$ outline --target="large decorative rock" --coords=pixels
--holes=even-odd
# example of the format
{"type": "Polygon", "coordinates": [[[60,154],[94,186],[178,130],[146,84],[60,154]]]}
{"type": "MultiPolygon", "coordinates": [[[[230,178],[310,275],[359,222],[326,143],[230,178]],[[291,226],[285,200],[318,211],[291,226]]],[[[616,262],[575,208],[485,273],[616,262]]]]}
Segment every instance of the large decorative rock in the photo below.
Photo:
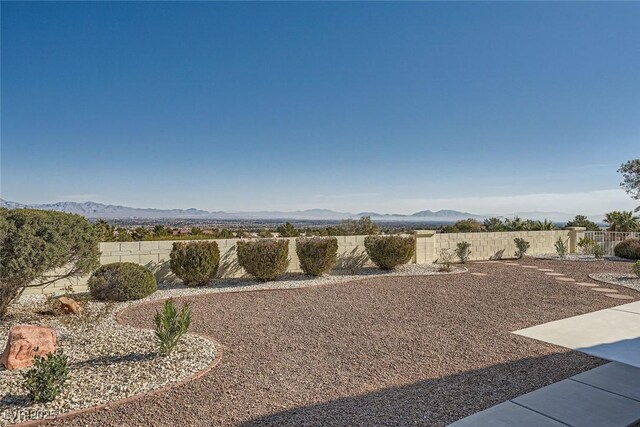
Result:
{"type": "Polygon", "coordinates": [[[65,314],[78,314],[82,309],[79,303],[73,299],[68,297],[63,296],[58,298],[58,301],[60,305],[60,311],[65,314]]]}
{"type": "Polygon", "coordinates": [[[36,354],[43,356],[55,351],[56,349],[56,334],[54,330],[46,327],[27,325],[17,325],[10,328],[7,344],[0,360],[5,367],[10,370],[32,366],[33,362],[33,356],[36,354]],[[33,349],[38,348],[37,352],[33,349]]]}

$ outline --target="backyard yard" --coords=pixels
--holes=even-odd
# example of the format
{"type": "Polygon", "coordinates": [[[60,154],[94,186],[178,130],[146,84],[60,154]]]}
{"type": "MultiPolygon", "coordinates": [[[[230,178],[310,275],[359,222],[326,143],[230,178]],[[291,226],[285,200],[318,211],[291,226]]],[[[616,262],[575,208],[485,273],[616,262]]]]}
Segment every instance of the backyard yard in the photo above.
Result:
{"type": "MultiPolygon", "coordinates": [[[[630,263],[615,261],[579,262],[525,259],[514,262],[469,263],[467,273],[423,276],[386,276],[286,290],[214,293],[181,298],[191,306],[193,321],[191,331],[212,338],[222,351],[220,363],[200,378],[156,394],[102,410],[55,422],[60,426],[179,425],[364,425],[417,425],[442,426],[493,405],[600,365],[603,360],[510,333],[516,330],[633,301],[640,295],[633,289],[598,282],[598,286],[614,290],[600,293],[596,287],[578,285],[583,282],[596,284],[588,274],[600,272],[628,272],[630,263]],[[606,295],[630,296],[627,302],[606,295]]],[[[154,312],[162,305],[156,300],[127,308],[120,317],[126,324],[151,329],[154,312]]]]}

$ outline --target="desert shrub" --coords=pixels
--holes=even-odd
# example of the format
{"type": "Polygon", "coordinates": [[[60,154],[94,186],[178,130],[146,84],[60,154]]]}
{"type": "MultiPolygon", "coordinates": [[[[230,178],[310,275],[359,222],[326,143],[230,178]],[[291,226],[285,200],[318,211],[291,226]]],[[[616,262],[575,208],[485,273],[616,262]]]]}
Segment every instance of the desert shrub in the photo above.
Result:
{"type": "Polygon", "coordinates": [[[469,242],[464,241],[462,242],[457,243],[455,251],[456,256],[459,258],[462,263],[466,263],[469,258],[471,254],[471,253],[470,249],[471,245],[469,242]]]}
{"type": "Polygon", "coordinates": [[[632,268],[632,272],[638,277],[640,277],[640,261],[637,261],[633,263],[632,268]]]}
{"type": "Polygon", "coordinates": [[[34,356],[34,366],[26,372],[22,374],[23,378],[23,386],[28,392],[29,397],[35,402],[40,403],[51,402],[62,392],[69,378],[69,367],[68,358],[64,353],[62,349],[58,348],[55,352],[51,353],[44,357],[37,355],[34,356]]]}
{"type": "Polygon", "coordinates": [[[451,266],[454,260],[454,256],[451,250],[447,248],[440,249],[439,258],[435,261],[439,264],[439,271],[444,272],[451,272],[451,266]]]}
{"type": "Polygon", "coordinates": [[[604,254],[604,250],[602,246],[598,243],[596,241],[592,247],[592,253],[595,257],[596,258],[602,258],[604,254]]]}
{"type": "Polygon", "coordinates": [[[182,337],[187,331],[191,322],[191,313],[188,305],[184,303],[179,313],[172,299],[164,301],[162,312],[156,311],[154,318],[156,339],[161,353],[168,354],[174,349],[182,337]]]}
{"type": "Polygon", "coordinates": [[[52,283],[60,279],[78,276],[90,273],[99,266],[99,250],[96,230],[88,220],[80,215],[31,209],[0,209],[0,318],[5,317],[9,304],[13,301],[28,287],[52,283]],[[61,269],[60,275],[50,278],[44,275],[56,269],[61,269]]]}
{"type": "Polygon", "coordinates": [[[379,268],[387,270],[393,269],[399,265],[405,264],[411,260],[415,250],[415,239],[411,236],[407,237],[395,235],[390,236],[367,236],[365,239],[365,248],[369,257],[379,268]]]}
{"type": "Polygon", "coordinates": [[[630,238],[632,239],[627,239],[617,244],[614,248],[614,254],[618,257],[629,259],[640,259],[640,239],[634,238],[630,238]]]}
{"type": "Polygon", "coordinates": [[[172,272],[188,286],[196,286],[205,285],[211,281],[217,273],[220,262],[220,254],[217,242],[205,241],[201,242],[174,242],[170,257],[170,267],[172,272]]]}
{"type": "Polygon", "coordinates": [[[530,243],[521,238],[515,238],[514,241],[516,248],[515,256],[520,259],[520,258],[524,257],[530,246],[530,243]]]}
{"type": "Polygon", "coordinates": [[[126,262],[118,262],[104,265],[99,268],[93,273],[88,282],[88,286],[91,294],[95,299],[110,301],[127,301],[140,299],[152,294],[157,290],[157,285],[155,277],[149,270],[142,266],[134,263],[126,262]]]}
{"type": "Polygon", "coordinates": [[[288,253],[289,241],[282,239],[271,239],[267,240],[241,241],[237,242],[237,249],[238,263],[250,274],[261,281],[268,281],[273,280],[285,272],[289,264],[288,253]]]}
{"type": "Polygon", "coordinates": [[[578,240],[577,246],[583,254],[588,255],[593,255],[594,247],[597,243],[596,241],[588,237],[583,237],[578,240]]]}
{"type": "Polygon", "coordinates": [[[308,275],[319,276],[331,270],[337,260],[338,243],[336,238],[332,237],[328,238],[317,237],[313,238],[300,238],[296,239],[296,252],[298,256],[302,270],[308,275]]]}
{"type": "Polygon", "coordinates": [[[557,255],[561,258],[565,258],[568,252],[568,250],[567,246],[565,242],[562,238],[558,238],[558,239],[555,243],[555,248],[557,255]]]}

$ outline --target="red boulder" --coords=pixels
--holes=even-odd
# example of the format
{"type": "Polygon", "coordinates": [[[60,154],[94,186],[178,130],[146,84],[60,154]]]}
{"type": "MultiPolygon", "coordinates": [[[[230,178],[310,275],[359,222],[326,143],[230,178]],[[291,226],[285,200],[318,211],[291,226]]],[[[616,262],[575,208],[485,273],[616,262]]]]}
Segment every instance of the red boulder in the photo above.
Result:
{"type": "Polygon", "coordinates": [[[0,360],[5,367],[10,370],[32,366],[33,362],[33,356],[37,354],[41,356],[44,356],[56,350],[56,334],[53,329],[45,327],[29,325],[17,325],[10,328],[7,344],[0,360]],[[37,346],[37,352],[34,350],[37,346]]]}

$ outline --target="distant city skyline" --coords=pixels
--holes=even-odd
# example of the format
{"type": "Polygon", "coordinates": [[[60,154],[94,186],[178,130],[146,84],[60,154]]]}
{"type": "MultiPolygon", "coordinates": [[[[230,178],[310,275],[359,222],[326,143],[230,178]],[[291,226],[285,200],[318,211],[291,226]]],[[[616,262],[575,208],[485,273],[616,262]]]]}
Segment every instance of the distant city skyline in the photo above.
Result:
{"type": "Polygon", "coordinates": [[[452,209],[480,214],[504,214],[521,211],[550,211],[591,214],[633,209],[639,204],[619,188],[618,166],[640,154],[640,3],[323,3],[1,2],[1,97],[0,198],[25,203],[88,201],[139,207],[237,211],[327,209],[350,212],[411,213],[422,210],[452,209]]]}

